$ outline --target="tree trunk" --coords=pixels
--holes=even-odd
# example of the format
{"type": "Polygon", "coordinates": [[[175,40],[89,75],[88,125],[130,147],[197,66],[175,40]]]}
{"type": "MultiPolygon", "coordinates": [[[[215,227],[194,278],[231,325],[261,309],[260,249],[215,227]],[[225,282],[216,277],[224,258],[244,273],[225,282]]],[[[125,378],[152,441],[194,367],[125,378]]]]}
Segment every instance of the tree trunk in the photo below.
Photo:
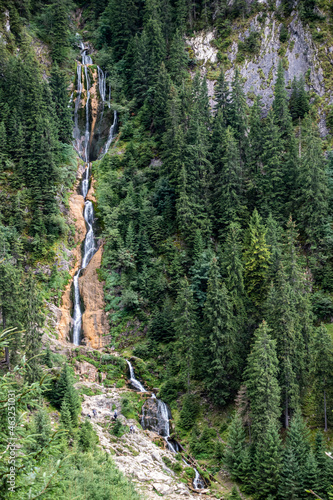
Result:
{"type": "Polygon", "coordinates": [[[328,429],[327,426],[327,416],[326,399],[326,392],[324,389],[324,415],[325,425],[324,430],[326,433],[328,429]]]}

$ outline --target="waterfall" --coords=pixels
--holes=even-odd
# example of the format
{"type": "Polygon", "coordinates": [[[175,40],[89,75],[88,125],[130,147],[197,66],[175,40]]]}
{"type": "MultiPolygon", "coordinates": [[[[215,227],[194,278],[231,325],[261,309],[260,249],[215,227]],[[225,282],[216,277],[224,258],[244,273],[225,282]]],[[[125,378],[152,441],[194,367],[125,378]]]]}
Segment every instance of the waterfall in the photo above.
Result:
{"type": "Polygon", "coordinates": [[[115,135],[117,123],[117,113],[114,109],[114,118],[113,123],[110,128],[109,135],[106,143],[103,149],[101,157],[102,156],[104,156],[108,150],[115,135]]]}
{"type": "Polygon", "coordinates": [[[75,275],[73,280],[74,288],[74,309],[73,320],[74,324],[73,329],[73,345],[80,345],[81,328],[82,316],[80,304],[79,282],[80,268],[75,275]]]}
{"type": "Polygon", "coordinates": [[[104,73],[100,67],[98,65],[97,67],[98,71],[98,75],[99,89],[100,95],[104,105],[106,94],[106,73],[104,76],[104,73]]]}
{"type": "Polygon", "coordinates": [[[78,112],[80,104],[81,99],[82,87],[82,67],[80,63],[77,63],[77,95],[75,100],[74,113],[74,129],[73,134],[75,141],[75,147],[77,151],[78,153],[80,149],[80,131],[78,123],[78,112]]]}
{"type": "MultiPolygon", "coordinates": [[[[156,401],[157,409],[157,416],[159,424],[159,435],[165,439],[168,449],[173,453],[177,453],[177,449],[178,447],[177,442],[175,446],[169,441],[170,433],[170,422],[171,415],[167,406],[162,400],[156,398],[156,397],[153,393],[151,399],[156,401]]],[[[130,376],[130,381],[134,388],[142,392],[147,392],[143,385],[135,378],[134,370],[130,362],[126,360],[129,368],[130,376]]],[[[193,485],[195,489],[201,489],[205,487],[205,485],[197,469],[193,467],[195,473],[195,477],[193,481],[193,485]]],[[[145,426],[145,408],[143,404],[142,411],[142,416],[141,423],[143,429],[145,426]]],[[[186,465],[190,466],[184,458],[183,461],[186,465]]]]}
{"type": "Polygon", "coordinates": [[[129,368],[130,374],[130,381],[134,388],[135,387],[138,391],[143,392],[147,392],[145,388],[143,386],[135,377],[134,371],[132,366],[130,362],[127,360],[126,359],[129,368]]]}
{"type": "Polygon", "coordinates": [[[90,80],[89,78],[87,65],[85,65],[84,68],[85,73],[85,77],[87,88],[86,110],[86,117],[85,138],[85,160],[87,164],[89,160],[89,154],[90,132],[90,127],[89,112],[89,108],[90,94],[89,90],[90,86],[90,80]]]}
{"type": "Polygon", "coordinates": [[[93,226],[92,226],[94,218],[93,206],[91,201],[87,200],[85,203],[84,218],[88,226],[88,230],[86,234],[84,245],[84,250],[81,268],[85,269],[95,252],[95,246],[93,226]]]}

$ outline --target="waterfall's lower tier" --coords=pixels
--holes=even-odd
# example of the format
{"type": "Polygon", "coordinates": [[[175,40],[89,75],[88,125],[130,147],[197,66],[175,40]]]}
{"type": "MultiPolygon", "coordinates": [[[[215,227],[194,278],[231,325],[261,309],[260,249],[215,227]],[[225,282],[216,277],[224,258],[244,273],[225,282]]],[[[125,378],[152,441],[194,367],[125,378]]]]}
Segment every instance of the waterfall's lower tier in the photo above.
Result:
{"type": "MultiPolygon", "coordinates": [[[[168,448],[171,452],[176,453],[179,451],[179,444],[175,441],[173,442],[169,439],[170,435],[170,421],[172,417],[171,412],[167,404],[153,395],[152,397],[146,400],[142,407],[142,413],[141,424],[143,429],[151,430],[155,432],[165,439],[168,448]]],[[[147,392],[143,385],[136,379],[133,368],[130,362],[127,359],[130,375],[130,381],[134,388],[142,392],[147,392]]],[[[193,467],[195,473],[195,477],[193,483],[194,488],[199,490],[204,488],[205,484],[199,473],[195,467],[193,467]]],[[[184,459],[182,460],[186,465],[191,466],[184,459]]]]}

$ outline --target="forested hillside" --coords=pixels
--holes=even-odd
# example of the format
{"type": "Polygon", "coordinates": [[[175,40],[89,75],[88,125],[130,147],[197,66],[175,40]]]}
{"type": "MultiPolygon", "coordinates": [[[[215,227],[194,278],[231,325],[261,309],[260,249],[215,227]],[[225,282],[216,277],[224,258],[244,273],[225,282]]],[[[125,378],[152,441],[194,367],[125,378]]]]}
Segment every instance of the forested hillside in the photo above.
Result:
{"type": "MultiPolygon", "coordinates": [[[[211,498],[296,499],[333,498],[333,461],[331,457],[333,432],[333,104],[333,6],[326,0],[271,1],[97,0],[89,2],[64,0],[53,2],[0,0],[0,182],[2,195],[0,205],[0,298],[3,358],[0,387],[3,410],[11,390],[16,389],[16,432],[23,450],[16,455],[16,491],[10,491],[7,411],[1,411],[1,452],[6,458],[0,467],[3,498],[57,498],[136,499],[144,491],[123,477],[103,449],[102,430],[109,433],[113,458],[122,471],[133,479],[118,456],[126,453],[116,445],[126,439],[130,419],[171,454],[162,457],[169,473],[188,486],[190,496],[202,491],[211,498]],[[92,426],[85,407],[104,393],[113,395],[110,411],[120,408],[121,419],[92,426]],[[125,359],[130,359],[143,385],[128,371],[125,359]],[[163,431],[148,419],[163,420],[163,431]],[[263,46],[270,35],[274,43],[263,46]],[[126,378],[138,392],[130,391],[126,378]],[[90,386],[92,369],[96,384],[90,386]]],[[[154,484],[151,489],[168,499],[181,499],[154,484]]],[[[142,498],[157,499],[147,488],[142,498]]]]}

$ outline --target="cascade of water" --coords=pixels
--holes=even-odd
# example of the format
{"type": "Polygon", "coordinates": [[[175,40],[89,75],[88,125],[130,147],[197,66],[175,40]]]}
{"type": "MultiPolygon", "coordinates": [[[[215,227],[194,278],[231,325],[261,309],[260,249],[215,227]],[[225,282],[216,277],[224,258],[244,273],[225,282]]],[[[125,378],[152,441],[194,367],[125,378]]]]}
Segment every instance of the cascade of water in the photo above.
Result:
{"type": "Polygon", "coordinates": [[[105,155],[108,150],[115,135],[117,123],[117,113],[115,109],[114,112],[114,118],[112,126],[110,128],[109,135],[106,143],[103,149],[102,154],[101,156],[105,155]]]}
{"type": "Polygon", "coordinates": [[[130,381],[134,388],[135,387],[138,391],[142,392],[146,392],[146,390],[143,386],[135,377],[134,371],[132,366],[130,362],[127,360],[126,359],[129,368],[130,374],[130,381]]]}
{"type": "Polygon", "coordinates": [[[89,108],[90,94],[89,90],[90,86],[90,80],[89,78],[87,65],[84,66],[86,84],[87,86],[87,90],[86,111],[86,117],[85,138],[85,160],[88,164],[89,158],[89,153],[90,133],[90,127],[89,112],[89,108]]]}
{"type": "Polygon", "coordinates": [[[97,66],[98,71],[98,75],[99,89],[100,95],[104,105],[106,94],[106,72],[105,74],[99,66],[97,66]]]}
{"type": "MultiPolygon", "coordinates": [[[[159,423],[159,435],[165,439],[168,449],[173,453],[177,453],[178,449],[177,444],[175,445],[169,441],[170,433],[170,422],[169,424],[170,416],[169,411],[167,405],[161,400],[156,398],[156,396],[152,393],[152,399],[156,399],[157,405],[157,416],[159,423]]],[[[130,374],[130,381],[133,386],[134,387],[141,392],[147,392],[143,385],[135,378],[134,370],[130,362],[126,360],[129,368],[130,374]]],[[[197,469],[193,467],[195,473],[195,477],[193,481],[193,485],[195,489],[201,489],[205,487],[204,483],[197,469]]],[[[144,429],[145,423],[145,409],[143,405],[142,410],[142,415],[141,424],[144,429]]],[[[184,458],[183,461],[186,465],[190,466],[184,458]]]]}
{"type": "Polygon", "coordinates": [[[77,66],[77,95],[75,100],[74,115],[74,129],[73,134],[75,141],[75,147],[78,152],[79,152],[80,148],[80,131],[78,123],[78,111],[80,104],[82,89],[82,67],[80,63],[78,63],[77,66]]]}
{"type": "Polygon", "coordinates": [[[82,316],[80,304],[79,281],[80,269],[75,275],[73,280],[74,288],[74,309],[73,320],[74,324],[73,329],[73,345],[80,345],[81,328],[81,324],[82,316]]]}
{"type": "Polygon", "coordinates": [[[82,182],[82,195],[85,199],[86,197],[88,192],[89,184],[89,162],[88,164],[85,171],[85,175],[82,182]]]}
{"type": "Polygon", "coordinates": [[[81,268],[85,269],[95,252],[95,244],[93,226],[92,227],[94,216],[92,201],[88,200],[85,203],[84,218],[88,226],[88,230],[86,234],[84,245],[84,250],[81,268]]]}

